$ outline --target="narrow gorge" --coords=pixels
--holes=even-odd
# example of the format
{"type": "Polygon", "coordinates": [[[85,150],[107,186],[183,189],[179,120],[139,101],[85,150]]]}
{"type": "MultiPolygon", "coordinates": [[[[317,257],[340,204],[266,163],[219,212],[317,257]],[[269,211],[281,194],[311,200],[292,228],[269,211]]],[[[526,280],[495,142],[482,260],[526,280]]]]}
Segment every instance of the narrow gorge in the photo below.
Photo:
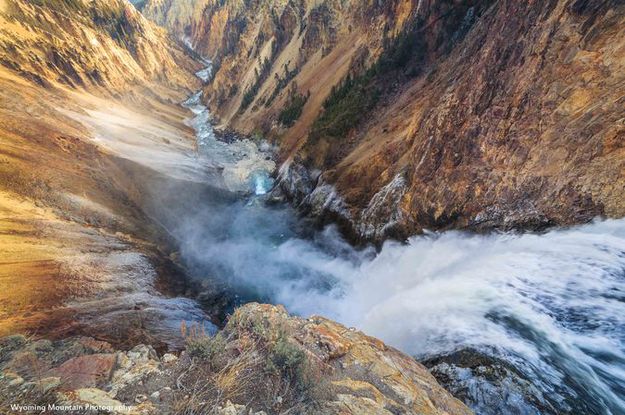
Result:
{"type": "Polygon", "coordinates": [[[0,0],[0,413],[263,414],[625,414],[625,3],[619,0],[471,1],[423,0],[358,1],[258,0],[0,0]]]}

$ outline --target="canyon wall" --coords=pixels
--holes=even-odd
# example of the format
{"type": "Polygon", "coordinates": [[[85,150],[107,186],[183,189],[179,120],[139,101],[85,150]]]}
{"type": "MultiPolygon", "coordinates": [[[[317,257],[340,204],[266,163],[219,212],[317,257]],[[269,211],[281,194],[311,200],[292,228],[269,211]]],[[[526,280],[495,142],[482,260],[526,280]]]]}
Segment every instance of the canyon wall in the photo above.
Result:
{"type": "Polygon", "coordinates": [[[91,90],[99,88],[99,94],[127,91],[136,85],[149,86],[150,82],[175,89],[195,84],[191,69],[194,63],[182,50],[170,41],[167,33],[144,18],[133,6],[123,0],[105,1],[62,0],[29,2],[6,0],[2,2],[0,33],[0,62],[4,68],[43,87],[63,86],[91,90]]]}
{"type": "MultiPolygon", "coordinates": [[[[534,229],[585,222],[599,216],[622,217],[625,213],[625,128],[624,121],[625,5],[623,1],[590,2],[582,0],[516,1],[330,1],[208,1],[197,2],[195,11],[176,21],[176,30],[188,36],[198,51],[215,61],[216,73],[206,89],[206,100],[225,128],[272,138],[280,146],[282,190],[302,208],[323,219],[338,220],[355,239],[380,240],[390,236],[401,238],[424,229],[470,228],[475,229],[534,229]]],[[[169,18],[177,12],[171,7],[160,10],[169,18]]]]}
{"type": "Polygon", "coordinates": [[[212,0],[190,0],[186,1],[168,0],[157,0],[145,1],[141,0],[137,6],[145,16],[159,25],[166,28],[174,35],[179,38],[186,38],[190,39],[190,33],[196,30],[195,26],[201,22],[204,9],[212,0]]]}
{"type": "Polygon", "coordinates": [[[89,329],[103,338],[131,339],[146,332],[138,322],[146,316],[135,303],[140,299],[145,304],[163,300],[155,289],[159,274],[159,248],[167,246],[161,230],[151,222],[143,209],[143,202],[147,195],[147,183],[168,170],[151,162],[160,151],[179,161],[181,153],[194,151],[193,132],[182,123],[185,113],[178,103],[200,84],[192,73],[201,66],[187,56],[181,47],[170,41],[167,32],[147,20],[127,2],[120,0],[91,2],[79,0],[33,1],[3,0],[0,4],[0,270],[0,336],[20,331],[61,336],[86,329],[85,321],[90,321],[89,329]]]}

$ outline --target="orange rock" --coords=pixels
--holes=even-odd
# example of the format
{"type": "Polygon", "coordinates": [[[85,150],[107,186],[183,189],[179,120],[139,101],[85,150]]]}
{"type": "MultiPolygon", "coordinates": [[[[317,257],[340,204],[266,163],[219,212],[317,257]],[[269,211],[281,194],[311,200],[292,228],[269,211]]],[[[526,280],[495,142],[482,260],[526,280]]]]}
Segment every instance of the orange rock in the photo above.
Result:
{"type": "Polygon", "coordinates": [[[60,366],[49,371],[47,376],[56,376],[61,378],[61,388],[66,390],[97,387],[106,384],[110,379],[115,367],[116,359],[116,354],[95,354],[93,355],[87,355],[74,358],[67,361],[60,366]]]}
{"type": "MultiPolygon", "coordinates": [[[[160,8],[177,27],[188,27],[197,47],[220,62],[212,83],[204,88],[212,111],[223,125],[249,135],[259,130],[280,143],[282,161],[302,160],[310,170],[322,170],[321,178],[303,186],[283,186],[285,191],[317,186],[318,196],[290,192],[297,204],[309,197],[308,209],[322,220],[338,220],[353,239],[380,241],[389,237],[403,239],[424,229],[446,229],[451,228],[540,230],[550,226],[584,223],[598,216],[625,217],[625,155],[622,129],[624,113],[622,99],[625,92],[625,14],[619,2],[606,2],[590,7],[588,2],[555,1],[541,2],[498,1],[456,2],[391,0],[383,2],[337,1],[307,2],[300,14],[293,2],[260,2],[247,6],[235,1],[209,2],[202,13],[180,15],[174,7],[160,8]],[[367,87],[380,90],[380,103],[335,137],[310,137],[310,132],[332,90],[350,75],[361,74],[373,65],[384,47],[382,39],[390,39],[410,27],[412,39],[423,44],[409,56],[407,66],[376,77],[367,87]],[[287,128],[277,121],[289,102],[291,90],[310,95],[295,125],[287,128]],[[241,108],[243,96],[255,91],[251,105],[241,108]],[[268,58],[270,70],[263,76],[263,59],[268,58]]],[[[299,176],[286,179],[298,183],[299,176]]]]}

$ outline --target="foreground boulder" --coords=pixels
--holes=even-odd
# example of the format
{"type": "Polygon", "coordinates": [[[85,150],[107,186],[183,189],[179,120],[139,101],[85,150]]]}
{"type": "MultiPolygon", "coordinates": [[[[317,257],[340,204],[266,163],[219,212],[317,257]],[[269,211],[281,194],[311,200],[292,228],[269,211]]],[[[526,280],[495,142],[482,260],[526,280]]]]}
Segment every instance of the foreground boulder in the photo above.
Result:
{"type": "Polygon", "coordinates": [[[51,410],[72,407],[80,414],[80,408],[95,408],[105,413],[164,414],[269,414],[285,412],[307,414],[471,414],[469,409],[443,389],[421,364],[378,340],[321,317],[305,319],[289,316],[282,306],[250,304],[237,310],[222,331],[212,337],[205,335],[202,326],[181,327],[181,333],[186,339],[186,350],[178,355],[169,353],[159,357],[150,346],[140,345],[129,351],[114,351],[108,344],[85,338],[75,338],[54,342],[43,340],[34,341],[20,336],[14,336],[0,340],[0,406],[8,411],[12,405],[51,405],[51,410]],[[81,376],[71,376],[78,369],[81,376]]]}

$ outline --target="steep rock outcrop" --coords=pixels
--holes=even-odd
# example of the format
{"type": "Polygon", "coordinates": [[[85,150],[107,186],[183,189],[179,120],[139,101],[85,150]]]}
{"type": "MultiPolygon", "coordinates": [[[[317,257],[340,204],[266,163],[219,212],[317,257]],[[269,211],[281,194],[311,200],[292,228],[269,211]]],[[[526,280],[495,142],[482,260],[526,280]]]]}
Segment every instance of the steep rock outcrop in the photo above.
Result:
{"type": "Polygon", "coordinates": [[[539,229],[545,226],[580,223],[601,215],[620,217],[624,215],[625,159],[623,120],[624,40],[625,6],[620,2],[605,2],[600,6],[582,6],[581,2],[552,1],[534,3],[498,2],[474,24],[464,41],[456,45],[448,57],[435,65],[422,76],[410,81],[386,105],[376,108],[370,122],[365,123],[352,137],[356,143],[352,151],[331,167],[327,180],[335,184],[350,206],[364,206],[401,172],[406,171],[406,190],[396,206],[408,233],[424,228],[468,227],[479,228],[522,228],[539,229]]]}
{"type": "Polygon", "coordinates": [[[170,265],[159,250],[168,250],[168,242],[159,226],[151,221],[144,209],[151,185],[186,162],[194,149],[193,132],[182,123],[186,112],[178,105],[199,83],[192,72],[202,66],[189,57],[163,30],[146,19],[126,1],[47,0],[43,1],[3,0],[0,4],[0,259],[1,293],[0,336],[19,331],[45,333],[62,337],[72,333],[96,333],[106,339],[134,342],[134,336],[142,336],[162,323],[168,301],[156,288],[161,272],[157,267],[170,265]],[[173,165],[158,165],[166,159],[174,160],[173,165]],[[159,308],[146,306],[160,302],[159,308]]]}
{"type": "Polygon", "coordinates": [[[149,19],[164,27],[166,27],[177,37],[189,41],[191,40],[190,33],[193,33],[195,27],[202,19],[204,9],[210,2],[210,0],[191,0],[187,1],[165,0],[152,0],[148,1],[142,1],[140,5],[141,12],[149,19]]]}
{"type": "Polygon", "coordinates": [[[174,88],[195,85],[191,70],[195,65],[175,43],[171,42],[165,31],[151,23],[126,1],[122,0],[89,2],[80,0],[33,1],[5,0],[0,15],[0,65],[44,87],[56,84],[90,89],[99,88],[99,93],[128,91],[129,86],[154,82],[174,88]]]}

